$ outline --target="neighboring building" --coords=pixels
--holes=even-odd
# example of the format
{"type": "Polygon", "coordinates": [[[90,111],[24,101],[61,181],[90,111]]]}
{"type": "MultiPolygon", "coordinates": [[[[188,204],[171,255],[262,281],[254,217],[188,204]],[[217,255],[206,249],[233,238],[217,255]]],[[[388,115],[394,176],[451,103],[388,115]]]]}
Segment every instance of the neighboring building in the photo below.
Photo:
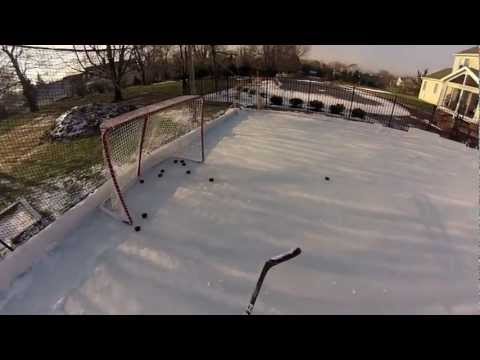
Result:
{"type": "Polygon", "coordinates": [[[402,86],[404,81],[402,81],[404,80],[400,77],[399,76],[396,82],[396,85],[397,87],[401,87],[402,86]]]}
{"type": "Polygon", "coordinates": [[[480,48],[477,46],[472,48],[464,50],[456,54],[454,60],[452,68],[446,68],[427,75],[422,78],[422,83],[418,98],[424,101],[438,106],[439,109],[455,118],[459,118],[468,123],[474,123],[478,124],[480,116],[479,111],[479,81],[480,59],[480,48]]]}

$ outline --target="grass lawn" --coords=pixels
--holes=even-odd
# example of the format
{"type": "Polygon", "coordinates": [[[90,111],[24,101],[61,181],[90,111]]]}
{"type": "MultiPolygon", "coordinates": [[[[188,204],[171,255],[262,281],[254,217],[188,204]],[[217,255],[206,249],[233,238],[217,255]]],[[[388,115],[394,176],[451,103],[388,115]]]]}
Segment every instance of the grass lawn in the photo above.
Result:
{"type": "MultiPolygon", "coordinates": [[[[64,143],[51,141],[45,135],[53,127],[55,119],[64,112],[75,106],[91,103],[100,103],[111,102],[113,94],[90,94],[84,97],[77,97],[61,100],[49,105],[43,106],[37,113],[29,113],[17,114],[0,121],[0,209],[20,195],[26,195],[33,189],[37,189],[58,179],[70,177],[78,180],[79,184],[92,180],[99,184],[104,180],[101,171],[103,167],[103,157],[100,136],[79,139],[64,143]]],[[[134,86],[124,89],[125,100],[121,103],[143,106],[162,101],[166,99],[182,95],[182,89],[181,82],[166,82],[145,86],[134,86]]],[[[205,111],[205,120],[207,121],[217,116],[219,112],[227,109],[226,105],[206,104],[205,111]]],[[[163,126],[173,130],[172,126],[163,126]]]]}
{"type": "Polygon", "coordinates": [[[419,99],[415,96],[398,93],[391,93],[398,97],[398,102],[404,105],[410,106],[418,110],[429,111],[433,111],[434,105],[431,104],[419,99]]]}

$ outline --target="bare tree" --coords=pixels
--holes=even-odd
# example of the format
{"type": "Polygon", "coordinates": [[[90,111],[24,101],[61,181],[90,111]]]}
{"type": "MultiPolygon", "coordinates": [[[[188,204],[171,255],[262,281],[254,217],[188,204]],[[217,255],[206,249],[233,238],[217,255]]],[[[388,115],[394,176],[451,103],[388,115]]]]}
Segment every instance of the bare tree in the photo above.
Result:
{"type": "Polygon", "coordinates": [[[39,110],[35,88],[31,81],[26,74],[29,69],[28,62],[28,57],[24,53],[24,48],[14,45],[2,45],[1,48],[2,52],[7,56],[14,71],[22,88],[24,96],[31,112],[35,112],[39,110]]]}
{"type": "Polygon", "coordinates": [[[263,66],[264,70],[270,73],[275,73],[280,71],[285,72],[293,72],[298,71],[301,67],[300,59],[309,52],[310,47],[305,45],[262,45],[262,50],[263,66]]]}
{"type": "Polygon", "coordinates": [[[178,45],[178,51],[174,54],[173,58],[176,69],[178,74],[182,80],[182,90],[184,94],[187,92],[188,65],[188,45],[178,45]]]}
{"type": "Polygon", "coordinates": [[[146,68],[149,61],[149,54],[151,50],[145,45],[134,45],[132,48],[132,56],[134,60],[135,67],[141,76],[141,81],[143,85],[147,85],[147,81],[146,68]]]}
{"type": "Polygon", "coordinates": [[[9,59],[0,56],[0,97],[8,92],[17,85],[18,81],[14,72],[12,68],[9,64],[9,59]]]}
{"type": "Polygon", "coordinates": [[[311,46],[309,45],[294,45],[295,47],[295,52],[298,58],[301,58],[308,54],[310,52],[311,46]]]}
{"type": "Polygon", "coordinates": [[[123,100],[122,82],[126,73],[131,69],[132,57],[132,47],[129,45],[84,45],[82,50],[79,46],[74,46],[76,57],[84,73],[91,76],[107,79],[111,81],[114,89],[114,102],[123,100]]]}
{"type": "Polygon", "coordinates": [[[164,78],[167,76],[168,58],[171,49],[171,45],[132,45],[132,54],[136,70],[140,73],[142,84],[146,86],[162,75],[164,78]]]}

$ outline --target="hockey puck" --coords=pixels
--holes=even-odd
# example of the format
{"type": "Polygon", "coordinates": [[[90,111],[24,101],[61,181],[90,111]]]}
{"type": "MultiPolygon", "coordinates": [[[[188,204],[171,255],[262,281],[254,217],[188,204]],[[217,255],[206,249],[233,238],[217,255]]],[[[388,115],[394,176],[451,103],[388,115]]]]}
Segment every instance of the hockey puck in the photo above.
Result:
{"type": "Polygon", "coordinates": [[[144,180],[142,179],[139,181],[142,185],[144,182],[144,180]]]}
{"type": "Polygon", "coordinates": [[[148,216],[148,214],[146,213],[142,213],[141,217],[142,215],[142,218],[146,219],[148,216]]]}
{"type": "Polygon", "coordinates": [[[209,178],[209,182],[214,182],[214,178],[209,178]]]}
{"type": "Polygon", "coordinates": [[[191,172],[192,171],[188,170],[187,169],[186,174],[190,174],[191,172]]]}
{"type": "Polygon", "coordinates": [[[161,173],[164,173],[166,171],[163,169],[161,169],[161,173]]]}
{"type": "Polygon", "coordinates": [[[164,175],[161,173],[159,173],[158,176],[160,178],[164,175]]]}
{"type": "Polygon", "coordinates": [[[325,176],[325,180],[328,181],[331,179],[327,176],[326,178],[325,176]]]}
{"type": "Polygon", "coordinates": [[[173,162],[176,164],[177,162],[178,164],[178,160],[175,159],[173,162]]]}
{"type": "Polygon", "coordinates": [[[186,166],[186,163],[182,163],[182,166],[186,166]]]}
{"type": "Polygon", "coordinates": [[[141,227],[139,226],[135,226],[134,230],[137,232],[140,231],[141,227]]]}

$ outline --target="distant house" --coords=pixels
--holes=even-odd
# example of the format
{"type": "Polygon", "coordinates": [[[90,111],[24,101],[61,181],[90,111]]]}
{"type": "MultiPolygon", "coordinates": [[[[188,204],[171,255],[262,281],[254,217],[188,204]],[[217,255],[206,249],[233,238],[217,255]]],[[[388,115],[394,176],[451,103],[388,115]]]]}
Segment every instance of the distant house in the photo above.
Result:
{"type": "Polygon", "coordinates": [[[439,70],[422,77],[422,83],[418,98],[429,103],[436,105],[443,111],[452,115],[453,118],[462,118],[465,122],[478,124],[480,116],[479,111],[479,81],[480,59],[480,48],[476,46],[454,54],[454,61],[452,67],[439,70]]]}

